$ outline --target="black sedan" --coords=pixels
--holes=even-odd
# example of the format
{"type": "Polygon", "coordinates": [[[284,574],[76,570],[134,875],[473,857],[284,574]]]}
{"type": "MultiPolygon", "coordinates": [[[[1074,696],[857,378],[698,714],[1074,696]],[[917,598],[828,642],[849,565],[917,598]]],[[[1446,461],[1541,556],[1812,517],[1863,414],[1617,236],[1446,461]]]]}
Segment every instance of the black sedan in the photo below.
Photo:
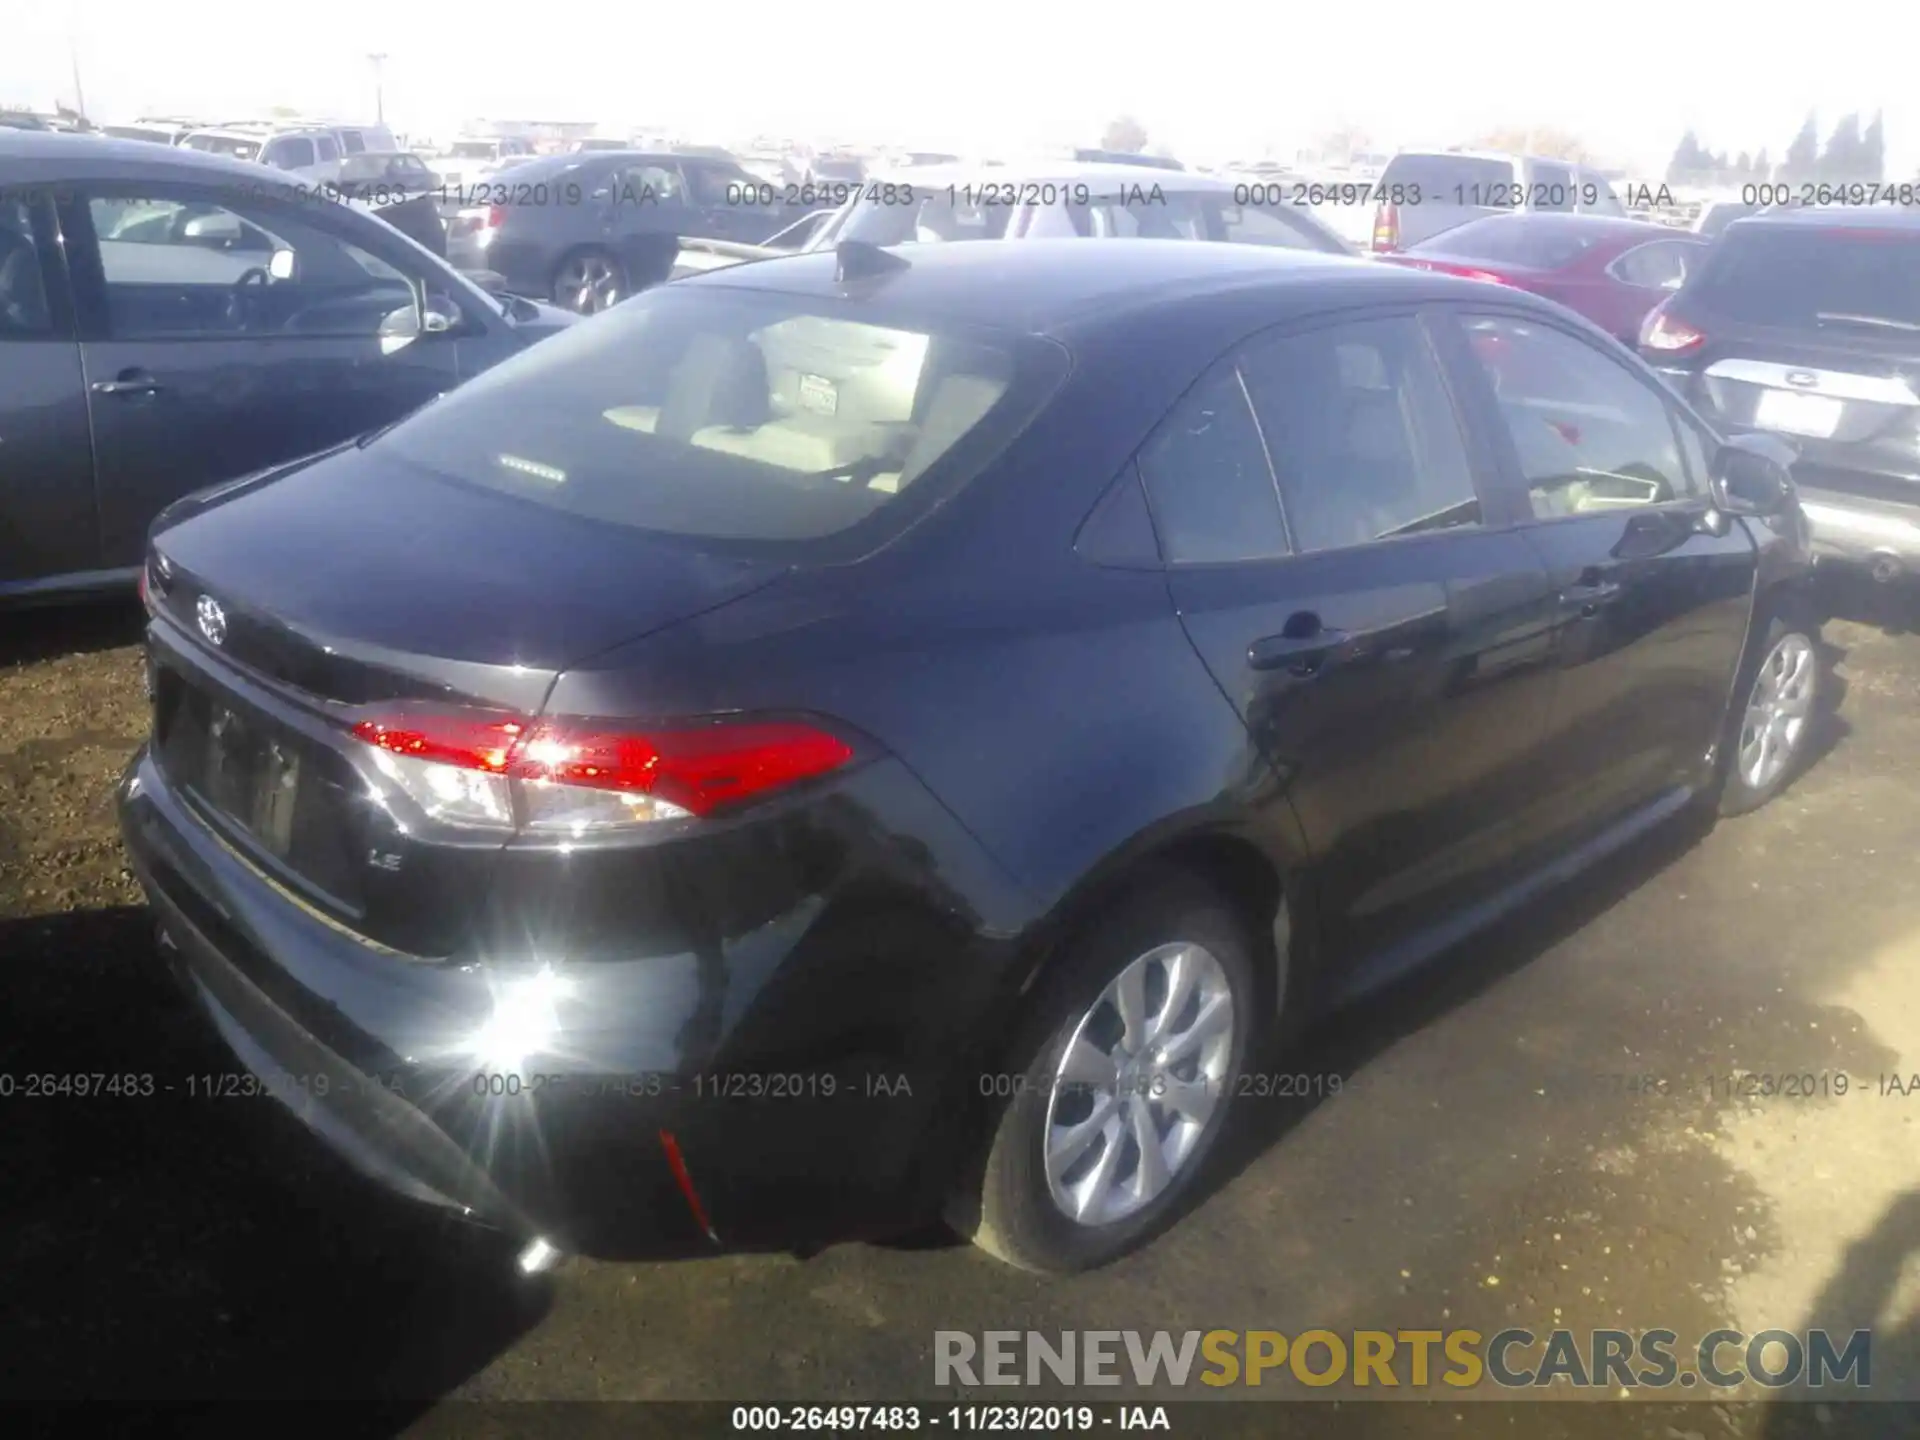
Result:
{"type": "Polygon", "coordinates": [[[527,301],[494,299],[386,223],[264,167],[138,142],[8,130],[0,133],[0,602],[133,583],[153,517],[180,495],[324,448],[389,422],[574,318],[527,301]]]}
{"type": "Polygon", "coordinates": [[[340,1152],[391,1185],[526,1235],[529,1266],[557,1252],[786,1244],[891,1230],[941,1212],[997,1255],[1045,1271],[1101,1264],[1171,1220],[1257,1062],[1282,1056],[1305,1021],[1378,985],[1679,811],[1746,811],[1785,786],[1807,750],[1821,678],[1803,529],[1774,441],[1720,442],[1634,358],[1572,315],[1518,292],[1348,259],[1196,244],[1045,243],[877,248],[856,244],[663,286],[496,369],[376,437],[177,506],[156,525],[146,571],[155,729],[119,788],[123,832],[177,968],[238,1055],[340,1152]]]}

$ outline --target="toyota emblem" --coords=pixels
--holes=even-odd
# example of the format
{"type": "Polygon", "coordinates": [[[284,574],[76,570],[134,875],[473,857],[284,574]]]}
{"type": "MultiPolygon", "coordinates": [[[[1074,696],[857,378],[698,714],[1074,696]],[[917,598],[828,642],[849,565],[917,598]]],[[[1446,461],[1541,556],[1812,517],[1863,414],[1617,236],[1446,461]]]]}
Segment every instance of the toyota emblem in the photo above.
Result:
{"type": "Polygon", "coordinates": [[[221,605],[211,596],[203,594],[196,601],[196,615],[198,628],[211,645],[219,646],[223,644],[227,633],[227,618],[221,605]]]}

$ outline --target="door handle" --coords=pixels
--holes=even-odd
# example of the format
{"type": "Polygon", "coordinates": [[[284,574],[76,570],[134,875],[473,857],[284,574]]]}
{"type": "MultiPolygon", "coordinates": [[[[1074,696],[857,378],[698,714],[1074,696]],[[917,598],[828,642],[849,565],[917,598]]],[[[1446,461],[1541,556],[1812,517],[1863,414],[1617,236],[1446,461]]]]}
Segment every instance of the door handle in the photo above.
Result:
{"type": "MultiPolygon", "coordinates": [[[[1312,617],[1315,628],[1309,633],[1284,633],[1255,639],[1248,649],[1249,668],[1260,671],[1285,670],[1304,679],[1316,676],[1326,668],[1331,653],[1346,644],[1350,638],[1347,632],[1319,627],[1317,618],[1312,617]]],[[[1289,621],[1289,630],[1305,629],[1289,621]]]]}
{"type": "Polygon", "coordinates": [[[1563,607],[1578,611],[1580,618],[1594,618],[1605,607],[1615,602],[1624,592],[1623,584],[1588,573],[1583,575],[1579,581],[1561,590],[1559,598],[1563,607]]]}
{"type": "Polygon", "coordinates": [[[126,370],[114,379],[94,382],[90,388],[95,393],[105,395],[120,395],[154,393],[162,388],[157,380],[149,373],[142,370],[126,370]]]}

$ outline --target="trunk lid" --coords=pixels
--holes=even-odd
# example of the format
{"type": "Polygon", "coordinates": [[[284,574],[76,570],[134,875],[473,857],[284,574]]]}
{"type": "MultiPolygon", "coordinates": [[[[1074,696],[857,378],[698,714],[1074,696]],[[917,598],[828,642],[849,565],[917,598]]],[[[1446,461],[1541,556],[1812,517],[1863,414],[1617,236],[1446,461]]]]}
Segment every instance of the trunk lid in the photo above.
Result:
{"type": "Polygon", "coordinates": [[[384,798],[372,748],[350,733],[360,707],[423,699],[464,709],[538,716],[557,674],[571,664],[767,585],[785,571],[779,563],[721,558],[628,528],[605,526],[450,481],[378,452],[347,446],[280,472],[188,498],[156,524],[148,574],[148,602],[162,618],[149,628],[154,755],[163,773],[214,831],[287,889],[362,937],[406,955],[440,957],[459,951],[505,835],[480,831],[456,833],[411,821],[384,798]]]}
{"type": "Polygon", "coordinates": [[[171,578],[155,587],[157,603],[190,634],[269,680],[323,701],[357,704],[382,699],[452,695],[528,713],[537,710],[553,678],[564,666],[737,598],[776,579],[786,567],[770,560],[717,555],[690,542],[609,526],[436,475],[385,451],[354,444],[256,482],[203,493],[170,509],[155,526],[154,546],[171,578]],[[218,643],[201,623],[202,599],[220,610],[218,643]]]}

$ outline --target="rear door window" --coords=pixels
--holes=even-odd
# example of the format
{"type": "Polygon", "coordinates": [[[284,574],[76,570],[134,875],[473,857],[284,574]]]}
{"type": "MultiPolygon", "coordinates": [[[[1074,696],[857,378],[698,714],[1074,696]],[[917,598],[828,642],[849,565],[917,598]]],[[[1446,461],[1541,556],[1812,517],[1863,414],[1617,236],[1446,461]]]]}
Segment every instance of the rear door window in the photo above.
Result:
{"type": "Polygon", "coordinates": [[[1907,344],[1920,329],[1920,232],[1746,222],[1729,228],[1688,290],[1688,297],[1715,314],[1739,322],[1857,336],[1902,337],[1907,344]]]}
{"type": "Polygon", "coordinates": [[[1278,498],[1263,441],[1235,364],[1229,360],[1217,366],[1174,407],[1142,449],[1137,460],[1149,496],[1165,559],[1171,563],[1226,563],[1282,558],[1289,550],[1278,498]]]}
{"type": "Polygon", "coordinates": [[[360,132],[352,130],[345,130],[340,132],[340,137],[345,153],[349,155],[357,155],[365,152],[365,144],[360,132]]]}
{"type": "Polygon", "coordinates": [[[1273,463],[1295,549],[1301,553],[1335,549],[1417,532],[1478,526],[1482,514],[1465,443],[1439,364],[1417,318],[1394,317],[1351,322],[1254,342],[1242,356],[1241,369],[1273,463]]]}

